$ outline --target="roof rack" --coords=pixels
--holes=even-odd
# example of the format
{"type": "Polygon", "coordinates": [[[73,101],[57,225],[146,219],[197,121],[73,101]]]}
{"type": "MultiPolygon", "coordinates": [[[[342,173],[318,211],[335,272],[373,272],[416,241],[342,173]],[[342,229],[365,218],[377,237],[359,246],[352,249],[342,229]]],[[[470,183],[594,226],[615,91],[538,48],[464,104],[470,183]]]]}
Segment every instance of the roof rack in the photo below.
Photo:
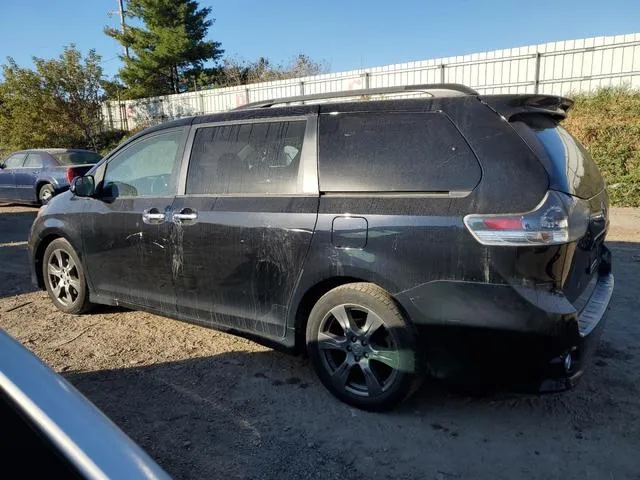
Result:
{"type": "Polygon", "coordinates": [[[352,90],[286,97],[266,100],[249,103],[234,109],[239,110],[258,108],[266,108],[278,104],[284,104],[317,100],[344,98],[371,95],[379,95],[400,93],[423,92],[430,93],[433,95],[441,93],[440,91],[455,92],[465,95],[479,95],[479,93],[473,89],[464,85],[452,83],[443,83],[439,84],[428,84],[375,88],[352,90]]]}

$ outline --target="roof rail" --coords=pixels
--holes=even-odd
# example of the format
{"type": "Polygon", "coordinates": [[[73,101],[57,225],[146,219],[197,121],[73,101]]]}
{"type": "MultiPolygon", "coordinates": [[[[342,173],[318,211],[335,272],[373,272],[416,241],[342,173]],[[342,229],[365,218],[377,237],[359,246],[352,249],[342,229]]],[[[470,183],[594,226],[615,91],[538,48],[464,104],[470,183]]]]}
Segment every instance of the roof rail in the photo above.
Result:
{"type": "Polygon", "coordinates": [[[435,91],[452,91],[467,95],[479,95],[478,92],[464,85],[452,83],[443,83],[439,84],[428,84],[375,88],[342,91],[277,98],[249,103],[234,109],[239,110],[270,107],[277,104],[286,104],[290,103],[339,98],[346,98],[359,96],[417,92],[435,93],[435,91]]]}

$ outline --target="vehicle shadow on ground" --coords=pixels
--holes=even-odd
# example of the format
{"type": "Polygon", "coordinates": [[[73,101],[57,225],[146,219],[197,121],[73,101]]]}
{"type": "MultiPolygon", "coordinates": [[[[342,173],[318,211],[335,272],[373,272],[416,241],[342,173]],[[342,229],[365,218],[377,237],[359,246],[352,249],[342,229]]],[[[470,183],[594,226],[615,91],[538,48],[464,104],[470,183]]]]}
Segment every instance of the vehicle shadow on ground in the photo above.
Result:
{"type": "MultiPolygon", "coordinates": [[[[428,379],[415,395],[392,412],[381,414],[358,411],[334,399],[313,375],[308,360],[273,351],[257,352],[229,352],[214,356],[121,369],[90,372],[69,372],[64,375],[176,478],[354,478],[387,468],[389,455],[423,457],[425,472],[438,459],[429,457],[429,448],[438,445],[438,450],[464,451],[489,458],[510,449],[526,436],[545,440],[537,448],[561,451],[571,444],[597,442],[613,422],[633,431],[639,428],[640,409],[636,398],[640,392],[635,381],[640,362],[634,339],[640,337],[638,322],[629,325],[629,317],[637,318],[640,305],[635,286],[640,276],[640,243],[608,242],[613,254],[617,287],[602,344],[590,362],[586,376],[575,390],[553,395],[525,395],[504,391],[460,393],[441,383],[428,379]],[[380,440],[382,432],[389,432],[393,441],[380,440]],[[273,463],[274,459],[296,458],[294,462],[273,463]],[[621,407],[611,416],[611,402],[621,407]],[[352,449],[353,444],[366,448],[352,449]]],[[[403,466],[394,465],[393,475],[414,475],[417,461],[403,466]]],[[[617,447],[622,451],[636,451],[631,435],[617,447]]]]}
{"type": "MultiPolygon", "coordinates": [[[[525,395],[505,391],[461,393],[442,383],[428,379],[412,398],[385,415],[356,410],[334,399],[317,380],[307,360],[274,351],[254,352],[229,352],[214,356],[112,370],[66,373],[67,378],[176,478],[353,478],[386,470],[392,475],[415,477],[417,467],[429,472],[438,461],[437,451],[463,452],[499,462],[503,451],[513,451],[527,437],[541,452],[565,450],[569,445],[598,448],[599,437],[605,439],[612,424],[623,425],[630,433],[639,429],[640,408],[636,399],[640,391],[635,381],[640,363],[640,353],[634,339],[640,336],[638,324],[629,324],[629,317],[637,318],[640,304],[635,288],[640,274],[640,243],[611,242],[617,286],[604,338],[581,383],[572,391],[551,395],[525,395]],[[389,470],[388,456],[413,459],[389,470]],[[296,461],[273,462],[288,458],[296,461]],[[612,403],[618,406],[612,414],[612,403]]],[[[618,438],[618,455],[636,451],[633,435],[618,438]]]]}
{"type": "Polygon", "coordinates": [[[23,211],[12,212],[10,211],[0,211],[0,244],[16,242],[27,242],[31,226],[36,217],[38,209],[28,210],[23,211]]]}
{"type": "Polygon", "coordinates": [[[37,290],[32,284],[28,262],[28,255],[27,246],[23,244],[0,244],[0,298],[28,293],[37,290]]]}
{"type": "Polygon", "coordinates": [[[26,244],[31,226],[37,214],[37,209],[32,211],[6,212],[0,212],[0,298],[27,293],[35,290],[31,283],[27,248],[26,244]]]}
{"type": "MultiPolygon", "coordinates": [[[[435,398],[449,398],[452,394],[440,385],[425,386],[418,394],[422,399],[418,402],[413,401],[394,412],[382,415],[355,410],[333,398],[314,377],[306,360],[273,351],[261,352],[232,352],[210,357],[116,370],[91,372],[68,372],[64,375],[98,407],[149,453],[175,478],[360,478],[353,467],[354,458],[344,458],[340,448],[333,449],[326,444],[325,431],[333,431],[347,445],[357,442],[360,435],[375,436],[380,423],[406,423],[419,412],[426,411],[435,398]],[[351,428],[358,424],[359,435],[351,428]],[[270,465],[271,471],[264,472],[265,465],[270,465]],[[276,458],[282,459],[282,463],[274,464],[276,458]]],[[[426,433],[430,435],[434,430],[430,427],[426,433]]]]}
{"type": "MultiPolygon", "coordinates": [[[[175,478],[359,478],[370,470],[361,464],[363,454],[349,447],[365,441],[367,458],[373,458],[374,466],[388,456],[381,452],[412,452],[417,444],[437,443],[442,447],[474,449],[473,445],[485,442],[498,449],[501,442],[513,436],[532,434],[531,428],[554,433],[554,439],[561,430],[573,442],[600,416],[602,405],[589,397],[589,392],[607,388],[597,371],[591,376],[586,387],[559,395],[534,396],[499,393],[472,396],[456,393],[441,383],[428,380],[413,397],[394,411],[382,414],[363,412],[350,407],[333,398],[313,375],[307,360],[273,351],[260,352],[232,352],[209,357],[108,371],[65,373],[68,379],[131,437],[144,448],[175,478]],[[390,442],[381,437],[382,432],[403,431],[390,442]],[[276,458],[284,459],[281,464],[273,464],[276,458]],[[582,419],[573,419],[578,410],[582,419]],[[271,471],[264,472],[265,465],[270,465],[271,471]]],[[[628,383],[629,395],[637,395],[638,389],[628,383]]]]}

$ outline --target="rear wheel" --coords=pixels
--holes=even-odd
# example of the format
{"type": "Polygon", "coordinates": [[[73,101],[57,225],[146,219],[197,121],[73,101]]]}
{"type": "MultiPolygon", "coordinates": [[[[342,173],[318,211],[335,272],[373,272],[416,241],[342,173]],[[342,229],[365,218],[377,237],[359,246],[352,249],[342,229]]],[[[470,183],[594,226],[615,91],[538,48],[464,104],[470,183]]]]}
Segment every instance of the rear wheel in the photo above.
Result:
{"type": "Polygon", "coordinates": [[[325,387],[338,398],[355,407],[367,410],[388,410],[409,396],[418,384],[421,378],[416,335],[412,325],[406,320],[389,294],[375,285],[366,283],[354,283],[338,287],[325,294],[313,308],[308,321],[306,334],[309,356],[315,370],[325,387]]]}
{"type": "Polygon", "coordinates": [[[52,185],[47,183],[41,186],[38,191],[38,199],[40,204],[43,205],[47,204],[55,194],[55,191],[52,185]]]}
{"type": "Polygon", "coordinates": [[[43,258],[43,277],[47,292],[57,308],[66,313],[77,314],[83,313],[89,310],[91,306],[83,267],[77,254],[69,242],[63,238],[58,238],[48,245],[43,258]]]}

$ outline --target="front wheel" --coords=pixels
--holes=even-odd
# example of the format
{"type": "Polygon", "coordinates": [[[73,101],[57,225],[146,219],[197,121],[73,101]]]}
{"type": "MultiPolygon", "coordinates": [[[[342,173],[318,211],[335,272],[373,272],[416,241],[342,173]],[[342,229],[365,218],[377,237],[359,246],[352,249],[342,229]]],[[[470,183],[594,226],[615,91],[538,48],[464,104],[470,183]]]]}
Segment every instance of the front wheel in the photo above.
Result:
{"type": "Polygon", "coordinates": [[[55,306],[60,310],[66,313],[77,314],[83,313],[89,310],[90,306],[88,291],[83,267],[77,254],[69,242],[63,238],[58,238],[49,244],[45,251],[42,264],[44,281],[47,291],[55,306]]]}
{"type": "Polygon", "coordinates": [[[337,287],[323,296],[313,308],[308,321],[306,335],[309,357],[318,376],[327,389],[338,398],[348,404],[366,410],[378,411],[390,409],[410,395],[421,380],[417,337],[413,327],[404,317],[393,299],[387,292],[373,284],[365,283],[354,283],[337,287]]]}

